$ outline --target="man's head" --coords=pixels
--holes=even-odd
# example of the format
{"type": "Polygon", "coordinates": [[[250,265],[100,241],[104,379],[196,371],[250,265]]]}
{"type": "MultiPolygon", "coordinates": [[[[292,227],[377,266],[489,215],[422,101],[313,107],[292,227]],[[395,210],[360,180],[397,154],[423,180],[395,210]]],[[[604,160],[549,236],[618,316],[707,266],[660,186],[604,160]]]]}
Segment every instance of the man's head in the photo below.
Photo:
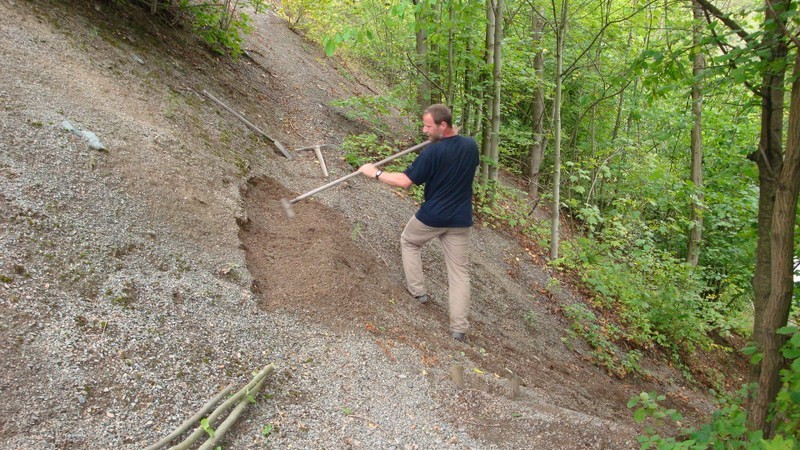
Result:
{"type": "Polygon", "coordinates": [[[422,119],[423,121],[423,131],[431,141],[435,141],[443,137],[451,136],[452,132],[452,114],[448,107],[441,104],[435,104],[430,106],[424,111],[422,119]]]}

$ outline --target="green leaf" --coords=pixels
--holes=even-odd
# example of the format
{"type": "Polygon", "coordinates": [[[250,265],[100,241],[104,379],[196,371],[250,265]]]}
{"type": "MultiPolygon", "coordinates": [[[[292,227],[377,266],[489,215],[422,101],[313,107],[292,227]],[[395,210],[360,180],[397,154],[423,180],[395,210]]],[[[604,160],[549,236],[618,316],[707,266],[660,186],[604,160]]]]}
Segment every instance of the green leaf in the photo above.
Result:
{"type": "Polygon", "coordinates": [[[214,437],[215,436],[215,432],[213,428],[211,427],[209,423],[208,418],[203,418],[200,423],[202,428],[210,437],[214,437]]]}
{"type": "Polygon", "coordinates": [[[323,42],[325,50],[326,55],[329,57],[333,56],[336,50],[336,43],[333,39],[325,38],[324,42],[323,42]]]}
{"type": "Polygon", "coordinates": [[[634,413],[633,417],[636,422],[639,423],[643,422],[647,416],[647,410],[644,408],[638,408],[634,413]]]}

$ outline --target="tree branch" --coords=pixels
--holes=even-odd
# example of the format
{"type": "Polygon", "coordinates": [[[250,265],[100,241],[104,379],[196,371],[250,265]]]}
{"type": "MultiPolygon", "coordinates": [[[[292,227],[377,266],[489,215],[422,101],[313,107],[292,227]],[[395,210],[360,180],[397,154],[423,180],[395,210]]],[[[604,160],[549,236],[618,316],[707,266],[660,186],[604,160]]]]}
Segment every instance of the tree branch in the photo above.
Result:
{"type": "Polygon", "coordinates": [[[754,39],[752,35],[744,31],[745,30],[726,14],[724,13],[707,0],[696,0],[699,5],[706,11],[712,14],[747,43],[751,43],[754,39]]]}
{"type": "MultiPolygon", "coordinates": [[[[406,56],[410,64],[414,67],[416,71],[420,74],[444,96],[446,97],[446,93],[444,88],[429,77],[427,73],[420,68],[411,58],[407,52],[406,56]]],[[[447,99],[448,102],[451,99],[447,99]]]]}
{"type": "MultiPolygon", "coordinates": [[[[730,52],[723,44],[722,39],[720,39],[718,33],[712,28],[710,28],[713,37],[716,43],[722,54],[726,55],[730,52]]],[[[764,96],[763,92],[749,82],[745,80],[743,83],[748,89],[756,95],[760,97],[764,96]]],[[[711,25],[711,19],[710,12],[698,2],[703,8],[704,15],[708,24],[711,25]]],[[[734,60],[729,60],[728,65],[732,68],[736,70],[737,66],[734,60]]]]}
{"type": "Polygon", "coordinates": [[[566,68],[559,76],[566,76],[576,69],[577,63],[589,52],[604,33],[606,29],[612,25],[626,21],[636,15],[647,7],[656,2],[656,0],[652,0],[639,8],[635,9],[632,13],[615,20],[611,20],[604,24],[601,29],[597,32],[592,40],[573,61],[571,65],[566,68]]]}
{"type": "Polygon", "coordinates": [[[779,28],[796,47],[800,50],[800,41],[796,35],[791,34],[773,7],[771,0],[766,0],[765,3],[779,28]]]}

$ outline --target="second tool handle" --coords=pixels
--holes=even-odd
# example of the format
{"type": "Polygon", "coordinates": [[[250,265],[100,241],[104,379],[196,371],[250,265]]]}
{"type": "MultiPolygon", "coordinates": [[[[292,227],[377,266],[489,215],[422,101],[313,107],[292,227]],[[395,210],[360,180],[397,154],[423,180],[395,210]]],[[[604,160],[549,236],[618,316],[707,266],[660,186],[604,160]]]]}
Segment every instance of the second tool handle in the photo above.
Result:
{"type": "MultiPolygon", "coordinates": [[[[330,182],[313,190],[299,196],[290,201],[292,204],[325,190],[351,178],[359,174],[359,170],[335,180],[330,182]]],[[[421,143],[388,157],[373,164],[377,167],[424,147],[432,142],[429,139],[421,143]]]]}

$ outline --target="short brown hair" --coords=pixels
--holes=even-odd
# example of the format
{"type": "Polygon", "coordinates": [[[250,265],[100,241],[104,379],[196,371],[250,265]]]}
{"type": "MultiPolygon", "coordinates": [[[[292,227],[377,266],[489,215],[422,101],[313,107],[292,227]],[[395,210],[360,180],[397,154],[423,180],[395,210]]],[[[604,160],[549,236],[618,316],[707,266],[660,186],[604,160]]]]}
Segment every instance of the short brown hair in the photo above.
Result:
{"type": "Polygon", "coordinates": [[[447,127],[452,127],[452,114],[449,108],[442,104],[434,104],[425,109],[424,114],[430,114],[435,124],[438,125],[444,122],[449,126],[447,127]]]}

